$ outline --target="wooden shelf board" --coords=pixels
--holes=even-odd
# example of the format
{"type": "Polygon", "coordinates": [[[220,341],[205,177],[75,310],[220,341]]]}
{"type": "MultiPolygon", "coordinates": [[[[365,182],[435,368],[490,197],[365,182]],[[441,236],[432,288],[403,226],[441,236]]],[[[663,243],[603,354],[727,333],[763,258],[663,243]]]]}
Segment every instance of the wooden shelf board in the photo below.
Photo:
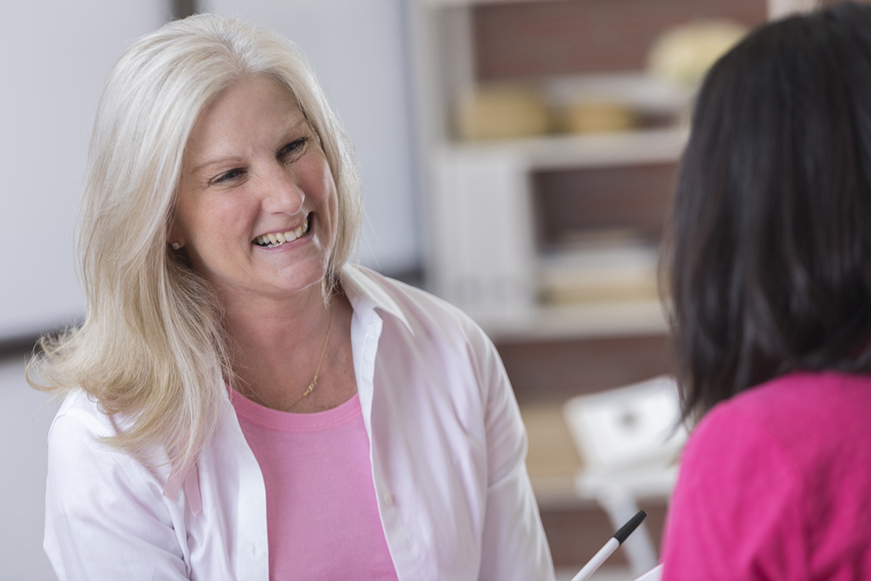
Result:
{"type": "Polygon", "coordinates": [[[557,1],[555,0],[416,0],[421,4],[435,8],[448,7],[456,7],[471,6],[487,4],[498,4],[515,3],[535,1],[539,2],[550,1],[557,1]]]}
{"type": "Polygon", "coordinates": [[[501,154],[518,158],[524,161],[530,170],[552,170],[591,167],[613,167],[673,162],[679,159],[688,138],[688,130],[681,128],[666,128],[607,133],[578,135],[556,135],[509,140],[468,142],[453,142],[443,145],[443,151],[450,156],[489,156],[501,154]]]}
{"type": "Polygon", "coordinates": [[[521,413],[527,432],[529,444],[527,459],[527,467],[536,497],[540,507],[579,507],[592,508],[596,503],[579,498],[574,491],[574,479],[582,464],[576,450],[567,426],[563,418],[560,405],[547,404],[521,406],[521,413]]]}
{"type": "Polygon", "coordinates": [[[537,339],[543,340],[625,336],[664,335],[668,333],[668,326],[661,303],[656,299],[635,301],[581,303],[577,304],[536,306],[526,313],[508,314],[499,319],[478,320],[482,327],[494,340],[537,339]]]}

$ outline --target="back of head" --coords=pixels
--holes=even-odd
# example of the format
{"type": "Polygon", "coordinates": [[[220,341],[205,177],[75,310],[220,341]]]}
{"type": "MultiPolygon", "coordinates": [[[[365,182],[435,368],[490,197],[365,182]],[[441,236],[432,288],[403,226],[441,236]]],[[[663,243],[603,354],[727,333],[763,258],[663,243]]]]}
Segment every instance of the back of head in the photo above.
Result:
{"type": "Polygon", "coordinates": [[[758,28],[715,64],[702,84],[693,113],[691,135],[680,169],[669,244],[670,285],[674,303],[673,321],[686,414],[706,411],[718,402],[792,369],[868,370],[871,364],[868,340],[871,329],[871,6],[844,4],[827,10],[771,23],[758,28]]]}

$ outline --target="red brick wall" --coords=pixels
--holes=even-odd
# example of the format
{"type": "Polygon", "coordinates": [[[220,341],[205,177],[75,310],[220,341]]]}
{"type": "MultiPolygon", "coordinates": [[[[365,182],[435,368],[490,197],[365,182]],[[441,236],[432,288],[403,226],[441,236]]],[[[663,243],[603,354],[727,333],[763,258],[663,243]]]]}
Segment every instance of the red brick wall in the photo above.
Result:
{"type": "Polygon", "coordinates": [[[598,337],[541,341],[501,340],[496,345],[520,405],[535,403],[559,403],[579,394],[597,392],[642,381],[658,375],[673,373],[673,356],[671,339],[667,335],[657,334],[649,336],[598,337]]]}
{"type": "Polygon", "coordinates": [[[619,70],[638,70],[645,66],[646,55],[652,42],[662,30],[700,18],[726,18],[751,26],[762,22],[767,18],[766,0],[550,0],[544,1],[481,5],[474,8],[473,19],[476,50],[476,66],[479,79],[488,80],[527,78],[539,76],[619,70]]]}
{"type": "Polygon", "coordinates": [[[678,167],[677,163],[660,163],[655,164],[537,172],[532,177],[539,242],[545,245],[558,244],[577,231],[617,228],[629,229],[652,242],[659,242],[675,185],[678,167]]]}

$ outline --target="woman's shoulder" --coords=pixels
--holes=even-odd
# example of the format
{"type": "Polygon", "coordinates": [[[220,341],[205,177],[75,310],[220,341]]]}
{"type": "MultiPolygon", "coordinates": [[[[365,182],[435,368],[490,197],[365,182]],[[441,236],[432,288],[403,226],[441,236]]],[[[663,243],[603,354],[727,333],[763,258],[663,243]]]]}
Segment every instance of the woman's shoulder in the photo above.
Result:
{"type": "Polygon", "coordinates": [[[116,421],[102,410],[98,402],[80,387],[69,393],[62,403],[51,425],[48,436],[48,470],[49,498],[66,506],[78,506],[74,497],[82,493],[81,488],[106,490],[110,489],[109,482],[130,481],[125,475],[139,464],[130,456],[108,443],[106,439],[118,435],[120,429],[116,421]]]}
{"type": "Polygon", "coordinates": [[[402,319],[412,330],[415,326],[434,327],[444,330],[452,329],[470,335],[483,338],[485,334],[474,320],[458,308],[444,300],[422,289],[401,281],[388,277],[368,268],[357,265],[347,265],[343,271],[342,281],[344,286],[351,285],[351,290],[358,298],[362,296],[376,306],[402,319]]]}
{"type": "Polygon", "coordinates": [[[149,453],[143,451],[142,457],[136,457],[111,444],[109,440],[122,434],[129,423],[123,416],[107,414],[96,398],[81,388],[76,388],[68,393],[61,404],[50,427],[48,437],[50,470],[68,470],[80,472],[76,461],[88,457],[106,467],[123,467],[126,471],[132,468],[149,471],[147,466],[165,463],[165,455],[157,452],[149,453]]]}
{"type": "Polygon", "coordinates": [[[843,550],[865,552],[871,531],[864,517],[871,502],[867,493],[871,485],[871,449],[855,443],[871,440],[871,377],[823,372],[819,373],[792,373],[773,379],[714,407],[698,424],[684,450],[678,484],[672,497],[663,554],[670,578],[713,578],[695,574],[697,566],[709,571],[744,571],[729,578],[749,578],[762,567],[803,566],[811,553],[818,569],[832,571],[845,565],[843,550]],[[785,554],[793,555],[785,561],[776,558],[785,554]]]}
{"type": "Polygon", "coordinates": [[[710,456],[713,449],[718,451],[715,455],[721,455],[724,447],[749,458],[765,449],[780,456],[800,473],[818,471],[821,465],[835,458],[840,462],[853,462],[871,465],[871,453],[856,451],[853,442],[871,440],[871,396],[871,376],[826,372],[796,372],[777,377],[715,406],[702,420],[693,432],[685,454],[710,456]]]}
{"type": "Polygon", "coordinates": [[[72,437],[77,434],[86,435],[91,439],[106,438],[116,436],[120,430],[118,421],[105,412],[95,397],[89,394],[83,388],[75,388],[66,395],[59,408],[52,423],[49,434],[50,439],[58,439],[62,441],[72,437]]]}
{"type": "Polygon", "coordinates": [[[826,372],[794,372],[776,377],[715,406],[701,424],[718,424],[727,428],[736,423],[755,421],[776,430],[787,430],[793,428],[803,431],[809,426],[824,427],[830,424],[835,427],[854,417],[863,421],[871,411],[871,376],[824,371],[826,372]]]}

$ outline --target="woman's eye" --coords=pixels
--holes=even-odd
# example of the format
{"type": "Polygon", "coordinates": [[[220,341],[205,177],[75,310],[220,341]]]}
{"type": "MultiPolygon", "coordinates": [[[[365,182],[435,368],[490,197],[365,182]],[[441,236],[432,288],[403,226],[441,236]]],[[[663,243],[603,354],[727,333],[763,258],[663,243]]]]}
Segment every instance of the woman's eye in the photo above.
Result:
{"type": "Polygon", "coordinates": [[[287,157],[299,153],[303,150],[305,145],[308,141],[308,137],[302,137],[294,140],[286,145],[281,149],[279,153],[279,157],[287,157]]]}
{"type": "Polygon", "coordinates": [[[231,181],[241,176],[245,172],[240,168],[235,168],[220,175],[212,180],[211,184],[218,184],[226,182],[231,181]]]}

